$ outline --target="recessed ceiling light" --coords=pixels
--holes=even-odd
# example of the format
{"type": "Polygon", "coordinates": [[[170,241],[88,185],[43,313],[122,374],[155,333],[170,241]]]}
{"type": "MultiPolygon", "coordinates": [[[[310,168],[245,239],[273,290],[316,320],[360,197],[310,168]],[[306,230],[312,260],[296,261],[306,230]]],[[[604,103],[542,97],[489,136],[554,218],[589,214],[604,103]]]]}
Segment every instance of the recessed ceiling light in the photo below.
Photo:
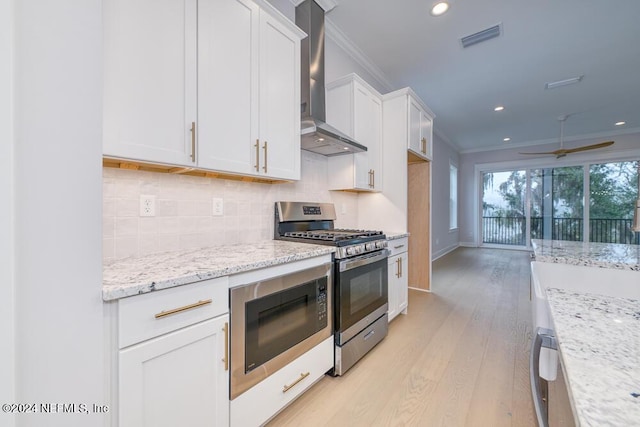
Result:
{"type": "Polygon", "coordinates": [[[624,121],[619,121],[614,124],[617,126],[621,126],[626,124],[626,122],[624,121]]]}
{"type": "Polygon", "coordinates": [[[449,6],[450,5],[446,2],[442,1],[435,4],[432,8],[430,13],[434,16],[439,16],[443,14],[448,10],[449,6]]]}
{"type": "Polygon", "coordinates": [[[500,106],[496,106],[494,109],[494,111],[499,112],[497,111],[502,111],[506,108],[503,106],[499,105],[500,106]]]}
{"type": "Polygon", "coordinates": [[[512,139],[510,137],[506,137],[504,138],[503,139],[504,142],[508,142],[512,139]]]}

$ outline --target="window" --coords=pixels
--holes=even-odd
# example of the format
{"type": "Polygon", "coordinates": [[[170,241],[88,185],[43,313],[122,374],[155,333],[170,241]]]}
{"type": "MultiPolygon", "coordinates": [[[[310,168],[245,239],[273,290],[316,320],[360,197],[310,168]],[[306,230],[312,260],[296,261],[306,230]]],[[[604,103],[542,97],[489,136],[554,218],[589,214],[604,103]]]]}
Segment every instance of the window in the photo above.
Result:
{"type": "Polygon", "coordinates": [[[606,163],[586,163],[582,165],[488,172],[482,172],[481,177],[483,181],[481,215],[482,243],[524,246],[529,244],[529,239],[545,239],[609,243],[635,244],[640,246],[640,233],[632,232],[633,212],[638,192],[638,175],[636,160],[606,163]]]}
{"type": "Polygon", "coordinates": [[[450,197],[449,210],[450,230],[456,229],[457,227],[457,172],[458,174],[457,167],[450,163],[450,197]]]}

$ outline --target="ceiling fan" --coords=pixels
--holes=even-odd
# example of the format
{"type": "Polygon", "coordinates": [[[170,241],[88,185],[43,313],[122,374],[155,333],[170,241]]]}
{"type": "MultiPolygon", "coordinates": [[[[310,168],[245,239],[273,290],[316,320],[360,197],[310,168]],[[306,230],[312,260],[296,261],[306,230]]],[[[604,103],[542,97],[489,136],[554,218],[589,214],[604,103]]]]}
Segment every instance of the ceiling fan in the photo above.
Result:
{"type": "Polygon", "coordinates": [[[554,155],[558,158],[564,157],[568,154],[602,148],[610,146],[614,144],[614,141],[609,141],[583,146],[567,149],[563,148],[563,144],[564,124],[569,115],[563,115],[558,117],[558,121],[560,122],[560,148],[556,150],[548,152],[522,152],[518,154],[533,155],[554,155]]]}

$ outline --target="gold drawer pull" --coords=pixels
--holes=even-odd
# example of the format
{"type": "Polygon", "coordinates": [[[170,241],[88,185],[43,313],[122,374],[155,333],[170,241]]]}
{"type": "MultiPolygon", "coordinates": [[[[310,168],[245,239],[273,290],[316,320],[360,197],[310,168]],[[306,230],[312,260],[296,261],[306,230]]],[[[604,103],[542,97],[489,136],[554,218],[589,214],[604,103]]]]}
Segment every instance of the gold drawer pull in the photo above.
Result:
{"type": "Polygon", "coordinates": [[[155,318],[158,319],[175,314],[196,308],[213,303],[211,298],[207,300],[202,300],[196,303],[173,309],[165,311],[155,314],[155,318]]]}
{"type": "Polygon", "coordinates": [[[266,141],[265,141],[263,146],[264,154],[264,165],[263,167],[264,173],[268,173],[267,167],[268,161],[267,154],[268,156],[268,145],[267,147],[268,142],[266,141]]]}
{"type": "Polygon", "coordinates": [[[310,375],[310,372],[306,372],[308,373],[301,373],[299,378],[289,385],[285,385],[283,388],[283,393],[285,393],[288,391],[303,380],[310,375]]]}
{"type": "Polygon", "coordinates": [[[402,245],[398,245],[394,246],[394,249],[399,249],[405,246],[403,243],[402,245]]]}
{"type": "Polygon", "coordinates": [[[222,361],[223,361],[224,365],[224,370],[227,371],[229,367],[229,360],[228,356],[229,348],[229,325],[226,321],[223,328],[225,344],[224,351],[224,357],[222,361]]]}
{"type": "Polygon", "coordinates": [[[196,122],[192,122],[191,127],[191,158],[192,162],[196,163],[196,122]]]}
{"type": "Polygon", "coordinates": [[[255,147],[256,151],[255,156],[256,154],[256,162],[254,167],[255,167],[256,172],[259,172],[259,155],[260,157],[259,139],[256,139],[256,143],[254,147],[255,147]]]}

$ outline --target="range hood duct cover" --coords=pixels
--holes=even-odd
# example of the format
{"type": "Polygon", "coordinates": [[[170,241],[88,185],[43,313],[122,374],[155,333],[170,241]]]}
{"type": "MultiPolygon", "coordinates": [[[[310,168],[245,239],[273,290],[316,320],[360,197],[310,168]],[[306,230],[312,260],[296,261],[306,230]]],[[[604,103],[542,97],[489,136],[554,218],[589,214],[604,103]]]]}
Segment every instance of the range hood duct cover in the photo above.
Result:
{"type": "Polygon", "coordinates": [[[295,16],[297,26],[307,33],[308,37],[301,41],[301,137],[301,149],[328,156],[332,156],[367,151],[366,147],[358,143],[347,135],[326,123],[325,100],[324,39],[325,41],[324,10],[313,0],[306,0],[296,7],[295,16]]]}

